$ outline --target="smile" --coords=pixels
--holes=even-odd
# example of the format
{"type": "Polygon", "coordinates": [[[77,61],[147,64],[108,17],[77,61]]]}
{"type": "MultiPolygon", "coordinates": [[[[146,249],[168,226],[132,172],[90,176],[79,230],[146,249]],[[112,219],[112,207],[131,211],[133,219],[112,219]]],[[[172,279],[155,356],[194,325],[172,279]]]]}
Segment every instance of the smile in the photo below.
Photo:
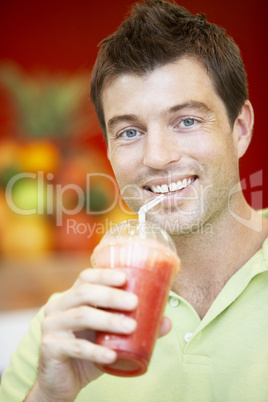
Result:
{"type": "Polygon", "coordinates": [[[168,184],[156,185],[152,185],[151,187],[147,186],[144,188],[154,193],[159,194],[171,193],[185,188],[189,186],[191,183],[195,181],[196,177],[193,177],[189,178],[185,178],[176,182],[172,182],[168,184]]]}

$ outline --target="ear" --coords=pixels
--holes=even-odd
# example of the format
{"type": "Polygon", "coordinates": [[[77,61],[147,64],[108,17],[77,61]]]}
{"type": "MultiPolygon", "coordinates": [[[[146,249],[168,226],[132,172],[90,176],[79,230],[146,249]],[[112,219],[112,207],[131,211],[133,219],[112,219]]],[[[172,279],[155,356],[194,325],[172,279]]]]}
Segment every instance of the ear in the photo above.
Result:
{"type": "Polygon", "coordinates": [[[237,146],[237,150],[238,158],[241,158],[246,152],[251,140],[254,122],[254,114],[253,107],[248,99],[244,104],[234,124],[234,135],[236,136],[237,146]]]}

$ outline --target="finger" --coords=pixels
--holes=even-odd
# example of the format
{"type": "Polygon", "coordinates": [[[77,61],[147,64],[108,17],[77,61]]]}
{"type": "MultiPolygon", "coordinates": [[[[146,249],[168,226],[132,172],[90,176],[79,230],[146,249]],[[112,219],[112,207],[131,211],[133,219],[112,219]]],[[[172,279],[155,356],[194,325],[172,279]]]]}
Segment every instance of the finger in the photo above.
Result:
{"type": "Polygon", "coordinates": [[[73,286],[75,288],[79,286],[84,283],[92,283],[118,287],[123,285],[126,281],[126,274],[122,271],[116,269],[102,268],[89,268],[81,272],[73,286]]]}
{"type": "Polygon", "coordinates": [[[160,328],[159,335],[157,336],[161,337],[165,335],[171,330],[172,326],[171,320],[167,317],[163,317],[160,328]]]}
{"type": "Polygon", "coordinates": [[[138,299],[135,294],[111,287],[95,284],[85,283],[74,289],[72,288],[60,297],[50,302],[45,309],[45,316],[58,311],[64,311],[68,309],[84,305],[127,311],[133,310],[137,307],[138,299]]]}
{"type": "Polygon", "coordinates": [[[136,321],[129,317],[119,314],[113,313],[87,306],[80,306],[80,307],[53,314],[46,317],[42,323],[42,330],[44,334],[66,331],[80,331],[86,329],[105,331],[116,333],[128,334],[134,331],[136,327],[136,321]]]}
{"type": "Polygon", "coordinates": [[[58,338],[54,336],[44,336],[42,342],[41,346],[43,355],[48,356],[53,359],[60,361],[66,360],[66,357],[82,359],[98,363],[113,363],[116,359],[117,355],[114,351],[102,346],[94,344],[86,340],[77,338],[58,338]]]}

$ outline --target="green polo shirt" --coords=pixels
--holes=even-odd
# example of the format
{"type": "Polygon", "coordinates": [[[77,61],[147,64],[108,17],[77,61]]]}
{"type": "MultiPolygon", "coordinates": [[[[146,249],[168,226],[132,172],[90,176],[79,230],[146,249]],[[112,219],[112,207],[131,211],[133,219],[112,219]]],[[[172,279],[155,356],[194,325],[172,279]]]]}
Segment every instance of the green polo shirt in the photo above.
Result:
{"type": "MultiPolygon", "coordinates": [[[[165,313],[172,321],[173,327],[169,334],[157,341],[148,372],[142,376],[134,378],[122,378],[105,374],[84,388],[76,398],[77,402],[97,401],[102,402],[179,402],[268,402],[268,238],[261,249],[239,270],[228,281],[203,319],[201,320],[192,306],[174,292],[170,293],[165,313]]],[[[43,315],[42,309],[37,316],[33,319],[29,333],[23,338],[19,347],[12,357],[11,364],[4,374],[0,391],[0,402],[21,402],[35,381],[37,369],[40,340],[40,325],[43,315]]]]}

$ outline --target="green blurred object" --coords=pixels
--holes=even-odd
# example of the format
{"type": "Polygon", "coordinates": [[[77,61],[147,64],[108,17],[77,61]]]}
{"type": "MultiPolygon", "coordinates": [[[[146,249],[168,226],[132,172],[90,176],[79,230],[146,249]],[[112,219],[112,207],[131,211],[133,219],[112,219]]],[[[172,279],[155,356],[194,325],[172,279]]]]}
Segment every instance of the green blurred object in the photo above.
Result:
{"type": "Polygon", "coordinates": [[[89,197],[89,207],[90,211],[97,212],[99,212],[105,210],[107,207],[108,209],[109,200],[108,196],[105,194],[104,190],[103,190],[99,188],[92,188],[92,189],[88,195],[89,197]]]}
{"type": "Polygon", "coordinates": [[[21,173],[21,171],[18,167],[14,166],[6,166],[3,171],[0,172],[0,188],[1,186],[4,190],[12,177],[20,173],[21,173]]]}
{"type": "Polygon", "coordinates": [[[12,201],[16,208],[20,209],[22,215],[27,215],[30,210],[34,210],[38,213],[44,214],[46,212],[47,202],[47,193],[45,185],[40,186],[36,180],[29,178],[21,178],[17,181],[16,181],[12,189],[11,197],[12,201]]]}
{"type": "Polygon", "coordinates": [[[22,134],[34,138],[65,137],[63,136],[73,135],[84,126],[88,127],[90,118],[89,107],[89,71],[71,76],[61,73],[50,75],[47,73],[42,73],[27,75],[17,66],[12,63],[0,64],[0,82],[10,93],[16,109],[18,121],[17,127],[22,134]],[[87,104],[87,108],[82,106],[87,104]]]}

